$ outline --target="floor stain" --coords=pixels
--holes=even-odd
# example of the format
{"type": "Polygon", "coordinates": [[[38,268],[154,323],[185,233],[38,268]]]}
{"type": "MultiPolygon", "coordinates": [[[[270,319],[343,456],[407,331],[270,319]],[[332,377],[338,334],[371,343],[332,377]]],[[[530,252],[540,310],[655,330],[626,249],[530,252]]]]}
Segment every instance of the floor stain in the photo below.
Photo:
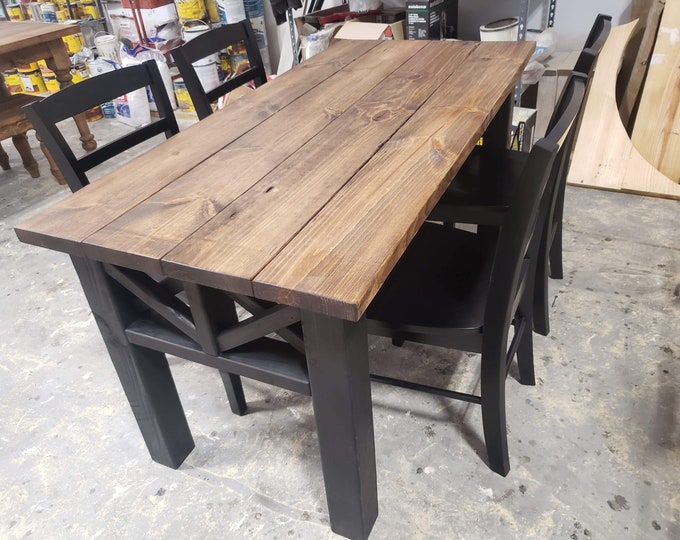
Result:
{"type": "Polygon", "coordinates": [[[615,511],[627,510],[631,509],[627,501],[624,497],[620,495],[616,495],[613,500],[608,500],[607,502],[611,509],[615,511]]]}

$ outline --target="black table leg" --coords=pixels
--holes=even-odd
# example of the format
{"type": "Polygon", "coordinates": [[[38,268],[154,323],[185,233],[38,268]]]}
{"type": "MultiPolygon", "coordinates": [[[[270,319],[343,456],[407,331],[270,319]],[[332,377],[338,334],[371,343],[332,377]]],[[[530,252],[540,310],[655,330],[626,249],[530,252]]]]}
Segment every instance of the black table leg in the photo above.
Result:
{"type": "Polygon", "coordinates": [[[512,125],[512,118],[514,106],[514,99],[511,94],[503,104],[498,112],[489,125],[484,135],[484,145],[489,147],[505,149],[508,148],[509,138],[512,125]]]}
{"type": "Polygon", "coordinates": [[[125,336],[125,327],[138,316],[139,309],[132,295],[105,273],[100,263],[76,257],[71,258],[92,311],[142,434],[152,459],[161,464],[177,469],[194,447],[193,441],[165,355],[161,353],[130,344],[125,336]]]}
{"type": "Polygon", "coordinates": [[[354,323],[309,312],[302,311],[302,320],[314,411],[316,420],[331,527],[334,532],[352,539],[364,539],[368,537],[378,513],[376,468],[371,395],[368,362],[367,328],[364,320],[354,323]]]}

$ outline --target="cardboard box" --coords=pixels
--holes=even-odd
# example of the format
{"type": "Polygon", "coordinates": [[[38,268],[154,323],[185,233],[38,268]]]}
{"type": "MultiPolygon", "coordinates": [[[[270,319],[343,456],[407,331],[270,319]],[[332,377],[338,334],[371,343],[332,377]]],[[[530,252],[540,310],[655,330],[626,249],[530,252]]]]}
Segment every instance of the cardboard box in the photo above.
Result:
{"type": "Polygon", "coordinates": [[[404,26],[402,20],[391,24],[370,22],[347,21],[335,35],[335,39],[373,40],[387,39],[404,40],[404,26]]]}
{"type": "Polygon", "coordinates": [[[406,0],[406,35],[408,40],[435,40],[456,38],[458,34],[458,0],[406,0]]]}

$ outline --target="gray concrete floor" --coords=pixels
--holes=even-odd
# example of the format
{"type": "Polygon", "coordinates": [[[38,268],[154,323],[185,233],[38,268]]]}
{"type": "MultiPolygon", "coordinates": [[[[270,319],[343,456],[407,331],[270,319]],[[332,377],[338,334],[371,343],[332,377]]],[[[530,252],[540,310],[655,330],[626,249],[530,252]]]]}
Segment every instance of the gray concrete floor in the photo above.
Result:
{"type": "MultiPolygon", "coordinates": [[[[478,407],[376,384],[373,391],[380,513],[371,539],[584,538],[680,539],[680,297],[680,206],[679,202],[574,188],[568,188],[565,223],[565,280],[551,282],[552,334],[534,339],[538,386],[520,387],[512,370],[507,383],[508,428],[512,471],[503,479],[486,467],[478,407]]],[[[6,142],[15,168],[0,174],[0,280],[3,284],[0,318],[0,538],[297,538],[310,539],[337,538],[330,531],[310,399],[255,382],[244,382],[251,412],[242,418],[230,413],[218,373],[205,367],[171,358],[172,368],[197,446],[178,471],[151,462],[67,256],[17,242],[13,226],[69,193],[50,178],[47,166],[32,138],[43,176],[31,180],[6,142]]],[[[383,339],[370,339],[372,369],[385,374],[404,373],[426,383],[475,386],[474,356],[409,343],[399,350],[383,339]]],[[[92,127],[111,129],[104,123],[92,127]]]]}

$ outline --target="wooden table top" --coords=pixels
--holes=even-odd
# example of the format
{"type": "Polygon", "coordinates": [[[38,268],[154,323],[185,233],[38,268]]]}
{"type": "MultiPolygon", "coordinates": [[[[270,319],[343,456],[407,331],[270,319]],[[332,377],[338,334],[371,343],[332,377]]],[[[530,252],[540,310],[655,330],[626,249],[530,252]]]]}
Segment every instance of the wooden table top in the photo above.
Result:
{"type": "Polygon", "coordinates": [[[0,22],[0,55],[39,44],[48,42],[61,37],[79,32],[79,24],[47,23],[22,21],[20,22],[0,22]]]}
{"type": "Polygon", "coordinates": [[[22,241],[113,264],[169,276],[351,320],[359,319],[402,253],[509,94],[534,48],[532,43],[494,43],[427,41],[338,41],[327,50],[128,163],[15,228],[22,241]]]}

